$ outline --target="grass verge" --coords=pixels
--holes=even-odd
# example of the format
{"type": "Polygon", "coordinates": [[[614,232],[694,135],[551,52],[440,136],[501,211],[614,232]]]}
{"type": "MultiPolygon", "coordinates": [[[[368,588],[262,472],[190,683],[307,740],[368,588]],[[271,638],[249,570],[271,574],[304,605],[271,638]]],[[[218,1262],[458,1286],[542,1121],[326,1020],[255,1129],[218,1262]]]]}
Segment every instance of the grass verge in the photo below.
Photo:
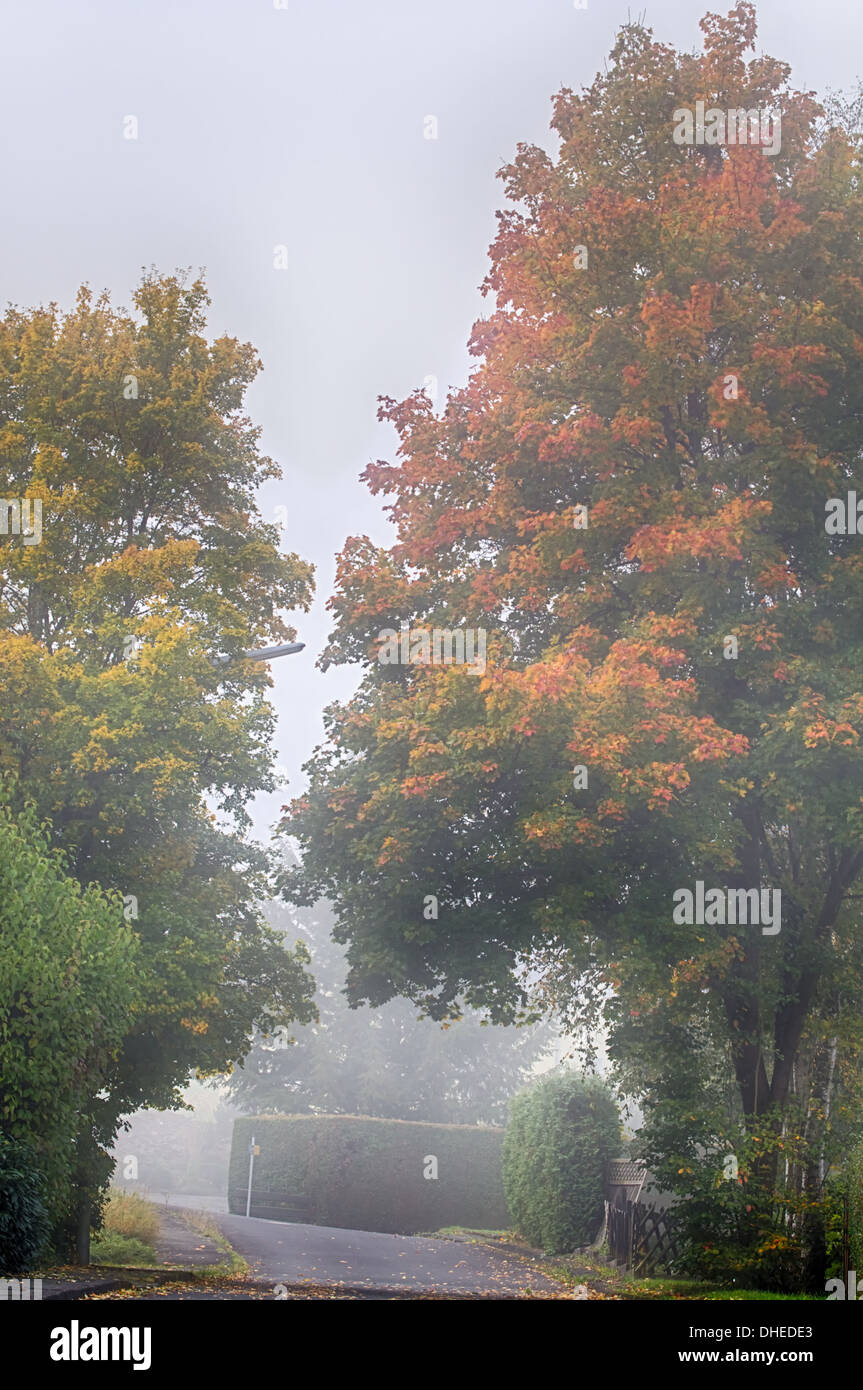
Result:
{"type": "Polygon", "coordinates": [[[158,1236],[160,1221],[155,1205],[136,1194],[114,1188],[109,1191],[103,1214],[102,1226],[96,1238],[102,1241],[107,1235],[131,1238],[153,1246],[158,1236]]]}
{"type": "Polygon", "coordinates": [[[91,1263],[96,1265],[127,1266],[151,1265],[156,1263],[155,1241],[159,1230],[159,1217],[155,1207],[137,1194],[111,1189],[105,1205],[101,1228],[91,1238],[91,1263]]]}
{"type": "Polygon", "coordinates": [[[94,1265],[107,1266],[151,1266],[157,1263],[156,1251],[152,1246],[134,1237],[122,1235],[115,1232],[105,1232],[91,1241],[90,1263],[94,1265]]]}
{"type": "Polygon", "coordinates": [[[225,1262],[217,1265],[202,1267],[199,1272],[202,1277],[207,1278],[224,1277],[226,1272],[239,1276],[249,1273],[249,1266],[246,1260],[234,1250],[209,1213],[188,1209],[179,1209],[179,1213],[186,1225],[218,1246],[226,1256],[225,1262]]]}
{"type": "Polygon", "coordinates": [[[547,1257],[542,1264],[546,1274],[570,1286],[586,1285],[612,1294],[624,1301],[819,1301],[817,1295],[801,1294],[787,1294],[741,1288],[725,1288],[701,1281],[671,1277],[640,1278],[622,1274],[614,1267],[604,1264],[595,1257],[583,1255],[547,1257]]]}

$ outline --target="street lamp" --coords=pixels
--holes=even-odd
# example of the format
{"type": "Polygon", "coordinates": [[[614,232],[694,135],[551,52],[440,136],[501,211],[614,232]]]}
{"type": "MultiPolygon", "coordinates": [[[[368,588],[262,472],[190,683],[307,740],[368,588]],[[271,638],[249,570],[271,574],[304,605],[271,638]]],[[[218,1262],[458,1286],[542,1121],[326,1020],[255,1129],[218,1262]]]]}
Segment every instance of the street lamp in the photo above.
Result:
{"type": "MultiPolygon", "coordinates": [[[[268,647],[256,650],[244,650],[239,654],[243,659],[266,662],[284,656],[298,653],[304,649],[306,643],[298,642],[292,642],[268,647]]],[[[219,653],[214,656],[213,660],[216,665],[226,665],[234,659],[230,654],[219,653]]]]}

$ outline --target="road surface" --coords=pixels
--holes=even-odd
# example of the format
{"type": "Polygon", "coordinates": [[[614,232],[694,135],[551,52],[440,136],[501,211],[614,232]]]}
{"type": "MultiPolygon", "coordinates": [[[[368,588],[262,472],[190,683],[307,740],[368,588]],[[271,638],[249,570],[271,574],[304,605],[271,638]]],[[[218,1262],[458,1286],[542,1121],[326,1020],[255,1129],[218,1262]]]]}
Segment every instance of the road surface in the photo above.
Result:
{"type": "Polygon", "coordinates": [[[458,1294],[562,1296],[563,1286],[539,1272],[536,1266],[510,1253],[462,1241],[403,1236],[300,1224],[291,1224],[241,1216],[219,1215],[213,1218],[234,1249],[249,1262],[252,1278],[277,1284],[342,1285],[362,1289],[458,1294]]]}

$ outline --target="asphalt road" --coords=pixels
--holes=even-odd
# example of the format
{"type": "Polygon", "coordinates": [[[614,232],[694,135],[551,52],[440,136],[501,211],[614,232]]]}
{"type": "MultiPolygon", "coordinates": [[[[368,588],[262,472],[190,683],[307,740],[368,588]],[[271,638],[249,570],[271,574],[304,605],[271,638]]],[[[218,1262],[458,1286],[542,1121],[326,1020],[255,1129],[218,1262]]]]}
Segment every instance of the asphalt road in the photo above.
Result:
{"type": "Polygon", "coordinates": [[[344,1286],[380,1290],[484,1295],[489,1297],[534,1294],[539,1296],[562,1295],[563,1287],[517,1256],[491,1248],[453,1240],[409,1237],[354,1230],[277,1222],[239,1216],[219,1215],[214,1218],[235,1250],[249,1262],[253,1278],[288,1285],[304,1284],[344,1286]]]}

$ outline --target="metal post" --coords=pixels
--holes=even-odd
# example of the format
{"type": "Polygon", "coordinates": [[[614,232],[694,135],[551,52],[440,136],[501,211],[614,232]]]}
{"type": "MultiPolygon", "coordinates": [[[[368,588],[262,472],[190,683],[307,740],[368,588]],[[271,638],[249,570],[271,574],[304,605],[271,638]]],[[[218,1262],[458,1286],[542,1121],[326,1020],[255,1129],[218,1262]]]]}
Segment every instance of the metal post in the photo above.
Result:
{"type": "Polygon", "coordinates": [[[250,1209],[255,1149],[255,1139],[253,1134],[249,1148],[249,1172],[247,1194],[246,1210],[245,1214],[247,1218],[250,1216],[250,1209]]]}

